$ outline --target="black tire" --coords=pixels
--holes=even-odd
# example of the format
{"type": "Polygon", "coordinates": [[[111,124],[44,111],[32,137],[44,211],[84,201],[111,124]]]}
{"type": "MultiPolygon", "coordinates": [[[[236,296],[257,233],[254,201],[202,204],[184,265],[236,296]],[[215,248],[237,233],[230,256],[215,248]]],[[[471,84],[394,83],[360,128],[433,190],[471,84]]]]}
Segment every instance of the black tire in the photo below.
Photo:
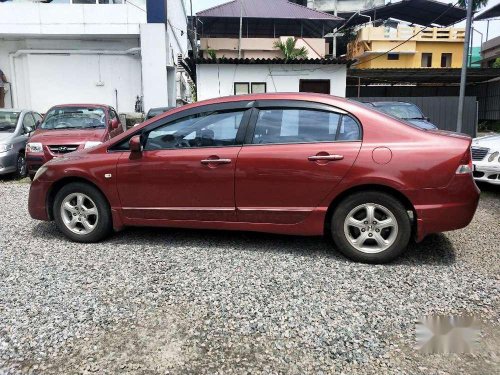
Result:
{"type": "Polygon", "coordinates": [[[331,228],[333,241],[340,252],[354,261],[368,263],[386,263],[391,261],[398,257],[406,248],[410,240],[412,228],[410,220],[407,211],[401,202],[390,194],[374,191],[365,191],[352,194],[341,201],[335,210],[332,216],[331,228]],[[370,203],[381,206],[390,211],[396,220],[398,229],[393,243],[386,249],[376,253],[365,252],[357,249],[350,243],[344,230],[344,223],[349,213],[357,207],[361,205],[370,203]]]}
{"type": "Polygon", "coordinates": [[[74,182],[64,186],[58,192],[55,197],[53,207],[53,212],[55,221],[58,228],[66,237],[75,242],[90,243],[98,242],[107,237],[112,232],[112,219],[110,207],[108,202],[104,195],[97,189],[91,185],[79,182],[74,182]],[[84,234],[78,234],[71,231],[64,222],[61,216],[61,206],[65,198],[74,193],[81,193],[86,195],[94,202],[98,213],[98,219],[95,224],[95,228],[90,233],[84,234]]]}
{"type": "Polygon", "coordinates": [[[19,153],[16,160],[16,168],[15,177],[18,179],[22,179],[26,177],[27,175],[27,167],[25,155],[23,153],[19,153]]]}

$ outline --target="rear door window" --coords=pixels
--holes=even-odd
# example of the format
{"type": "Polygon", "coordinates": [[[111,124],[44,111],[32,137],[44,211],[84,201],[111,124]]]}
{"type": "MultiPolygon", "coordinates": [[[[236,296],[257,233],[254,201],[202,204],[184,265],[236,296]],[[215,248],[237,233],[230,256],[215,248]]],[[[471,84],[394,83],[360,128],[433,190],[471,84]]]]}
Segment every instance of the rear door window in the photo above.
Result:
{"type": "Polygon", "coordinates": [[[361,134],[358,122],[349,116],[334,112],[309,109],[296,108],[271,108],[269,109],[263,109],[259,111],[252,143],[258,144],[302,143],[333,142],[337,140],[359,140],[361,134]]]}

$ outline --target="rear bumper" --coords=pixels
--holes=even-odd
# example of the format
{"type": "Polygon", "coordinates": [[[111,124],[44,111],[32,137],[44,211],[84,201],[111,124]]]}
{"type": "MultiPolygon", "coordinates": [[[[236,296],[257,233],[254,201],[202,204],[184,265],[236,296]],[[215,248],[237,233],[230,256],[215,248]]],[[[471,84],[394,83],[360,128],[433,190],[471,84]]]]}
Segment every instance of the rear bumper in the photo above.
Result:
{"type": "Polygon", "coordinates": [[[37,180],[32,182],[30,189],[28,201],[28,210],[30,215],[33,219],[45,221],[50,221],[51,219],[48,214],[47,203],[47,195],[51,186],[51,182],[41,181],[37,180]]]}
{"type": "Polygon", "coordinates": [[[417,229],[416,238],[417,242],[421,241],[428,234],[454,230],[466,227],[473,219],[479,201],[480,191],[470,175],[455,175],[449,185],[444,188],[436,189],[424,189],[416,192],[412,198],[416,212],[417,220],[417,229]]]}

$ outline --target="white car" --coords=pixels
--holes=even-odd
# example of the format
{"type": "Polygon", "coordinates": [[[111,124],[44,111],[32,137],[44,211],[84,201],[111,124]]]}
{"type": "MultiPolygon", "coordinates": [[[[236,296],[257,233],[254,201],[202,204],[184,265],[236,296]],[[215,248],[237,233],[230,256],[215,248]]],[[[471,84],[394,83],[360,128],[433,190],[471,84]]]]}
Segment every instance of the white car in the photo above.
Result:
{"type": "Polygon", "coordinates": [[[474,168],[473,175],[476,181],[480,181],[498,185],[500,185],[500,133],[486,136],[473,139],[472,148],[472,156],[474,168]]]}

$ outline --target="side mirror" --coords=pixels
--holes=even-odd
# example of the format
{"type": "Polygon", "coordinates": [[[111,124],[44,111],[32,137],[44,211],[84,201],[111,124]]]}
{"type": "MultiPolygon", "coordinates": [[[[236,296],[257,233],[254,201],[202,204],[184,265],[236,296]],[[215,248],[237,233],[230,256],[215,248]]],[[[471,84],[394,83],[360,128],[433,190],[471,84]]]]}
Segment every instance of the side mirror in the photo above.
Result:
{"type": "Polygon", "coordinates": [[[112,120],[109,120],[108,125],[112,130],[113,128],[113,130],[118,128],[119,124],[118,120],[116,118],[112,120]]]}
{"type": "Polygon", "coordinates": [[[431,119],[428,117],[424,117],[425,120],[429,122],[431,122],[431,119]]]}
{"type": "Polygon", "coordinates": [[[131,152],[142,152],[143,147],[142,147],[140,135],[136,135],[132,137],[129,142],[129,148],[131,152]]]}

